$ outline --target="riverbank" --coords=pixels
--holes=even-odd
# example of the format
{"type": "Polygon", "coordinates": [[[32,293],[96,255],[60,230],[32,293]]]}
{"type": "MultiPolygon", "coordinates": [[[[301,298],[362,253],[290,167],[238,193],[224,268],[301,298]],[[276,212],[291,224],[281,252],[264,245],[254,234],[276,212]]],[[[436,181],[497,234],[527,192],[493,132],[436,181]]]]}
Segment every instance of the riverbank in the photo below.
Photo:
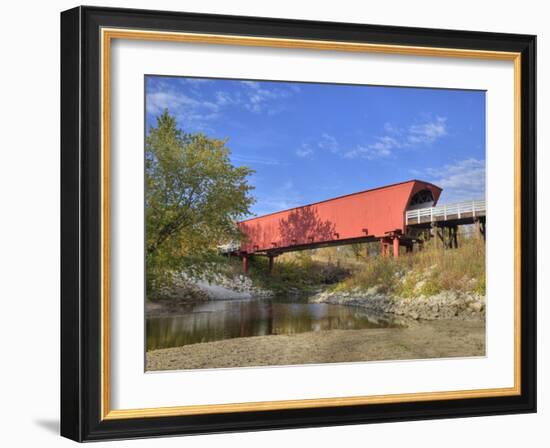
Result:
{"type": "Polygon", "coordinates": [[[379,292],[378,288],[374,287],[367,290],[356,289],[350,292],[334,291],[323,291],[310,298],[310,303],[322,303],[357,306],[364,308],[376,313],[388,313],[413,319],[433,320],[438,319],[447,320],[451,319],[466,320],[485,320],[485,296],[474,292],[445,291],[432,295],[420,295],[416,297],[401,297],[379,292]]]}
{"type": "Polygon", "coordinates": [[[285,335],[279,335],[237,338],[213,342],[193,344],[174,348],[154,350],[146,353],[146,367],[147,371],[264,366],[348,362],[359,362],[383,360],[397,360],[485,356],[485,322],[481,320],[434,320],[406,328],[390,328],[355,330],[334,330],[285,335]]]}
{"type": "Polygon", "coordinates": [[[213,275],[209,280],[188,278],[183,274],[176,278],[169,290],[165,291],[162,296],[153,300],[146,300],[145,307],[145,317],[173,317],[186,313],[190,307],[198,303],[221,300],[245,300],[253,298],[269,298],[275,296],[274,292],[254,285],[250,278],[242,275],[237,275],[230,277],[222,275],[213,275]]]}

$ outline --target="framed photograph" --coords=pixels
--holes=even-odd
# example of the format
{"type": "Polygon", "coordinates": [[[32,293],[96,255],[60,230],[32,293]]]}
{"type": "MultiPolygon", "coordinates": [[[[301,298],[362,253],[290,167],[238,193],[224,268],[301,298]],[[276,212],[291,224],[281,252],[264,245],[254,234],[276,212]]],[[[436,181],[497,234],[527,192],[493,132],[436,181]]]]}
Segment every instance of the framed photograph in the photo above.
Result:
{"type": "Polygon", "coordinates": [[[61,434],[80,441],[536,412],[536,295],[535,36],[168,12],[80,7],[61,13],[61,119],[62,223],[61,434]]]}

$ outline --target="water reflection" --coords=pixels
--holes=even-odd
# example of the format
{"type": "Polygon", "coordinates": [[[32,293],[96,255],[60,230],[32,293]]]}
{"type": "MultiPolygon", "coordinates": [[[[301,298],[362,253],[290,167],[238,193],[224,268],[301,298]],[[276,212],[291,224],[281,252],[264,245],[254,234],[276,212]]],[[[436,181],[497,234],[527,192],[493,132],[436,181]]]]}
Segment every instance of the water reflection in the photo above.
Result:
{"type": "Polygon", "coordinates": [[[232,301],[216,301],[193,305],[182,315],[171,317],[149,317],[146,322],[147,350],[180,346],[190,344],[242,337],[283,334],[290,334],[337,329],[359,329],[398,326],[388,316],[373,316],[362,308],[337,305],[308,303],[307,299],[290,301],[281,299],[236,300],[232,301]]]}

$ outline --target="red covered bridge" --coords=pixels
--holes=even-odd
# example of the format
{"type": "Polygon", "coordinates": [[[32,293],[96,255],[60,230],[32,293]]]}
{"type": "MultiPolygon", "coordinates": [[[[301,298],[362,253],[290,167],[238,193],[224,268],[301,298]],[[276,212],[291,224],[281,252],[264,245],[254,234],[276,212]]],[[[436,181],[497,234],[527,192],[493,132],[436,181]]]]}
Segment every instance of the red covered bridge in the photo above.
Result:
{"type": "MultiPolygon", "coordinates": [[[[285,252],[361,242],[380,241],[382,255],[389,255],[392,246],[394,256],[399,256],[399,246],[405,246],[409,252],[416,238],[408,231],[411,226],[419,228],[431,227],[434,222],[454,225],[456,238],[456,225],[474,222],[476,217],[474,201],[469,202],[473,206],[472,210],[458,209],[458,214],[445,214],[444,219],[438,219],[439,213],[433,213],[442,189],[430,183],[418,180],[417,179],[346,195],[242,221],[238,224],[245,237],[237,251],[243,260],[243,269],[246,273],[247,259],[250,255],[264,255],[269,257],[271,267],[273,262],[273,258],[285,252]],[[433,210],[430,214],[426,215],[425,209],[433,210]]],[[[485,215],[485,207],[483,202],[483,214],[479,209],[477,216],[485,215]]]]}

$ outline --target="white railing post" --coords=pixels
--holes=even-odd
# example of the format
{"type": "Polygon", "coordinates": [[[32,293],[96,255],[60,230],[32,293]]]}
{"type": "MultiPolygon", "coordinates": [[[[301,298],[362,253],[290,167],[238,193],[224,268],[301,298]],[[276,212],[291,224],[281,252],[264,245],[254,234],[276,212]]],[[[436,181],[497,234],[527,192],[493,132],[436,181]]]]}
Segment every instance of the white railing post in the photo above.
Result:
{"type": "Polygon", "coordinates": [[[406,211],[406,220],[407,224],[415,219],[417,220],[417,224],[420,224],[423,217],[429,218],[429,222],[433,222],[441,218],[445,221],[451,217],[456,215],[456,219],[462,219],[462,215],[471,212],[472,214],[472,218],[475,219],[479,216],[485,216],[485,200],[470,200],[472,201],[467,201],[433,207],[420,208],[406,211]]]}

